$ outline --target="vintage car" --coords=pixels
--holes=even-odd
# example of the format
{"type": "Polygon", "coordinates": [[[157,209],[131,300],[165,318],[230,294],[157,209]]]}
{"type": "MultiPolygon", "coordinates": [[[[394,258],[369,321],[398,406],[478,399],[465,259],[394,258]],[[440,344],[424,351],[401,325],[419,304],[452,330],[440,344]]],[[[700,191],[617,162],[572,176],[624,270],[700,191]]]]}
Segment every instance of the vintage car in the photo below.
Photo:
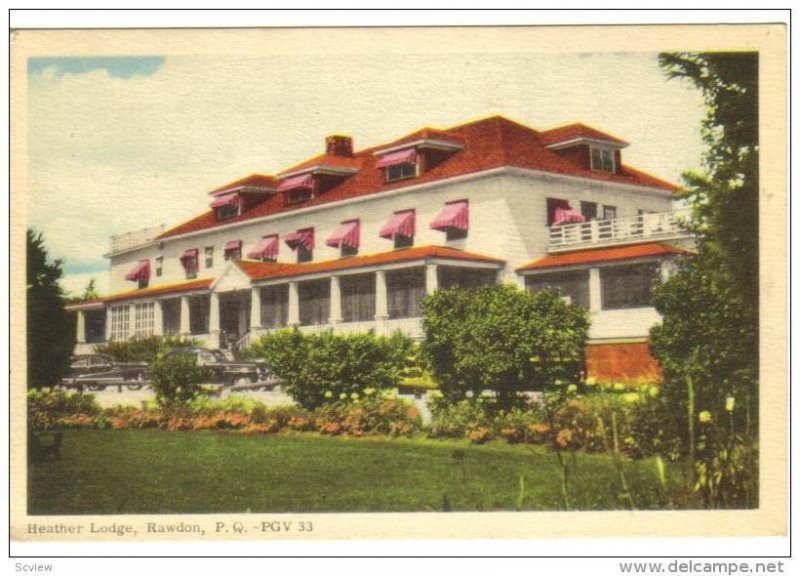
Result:
{"type": "Polygon", "coordinates": [[[210,375],[207,383],[227,385],[242,387],[252,387],[249,385],[259,385],[255,387],[270,388],[277,384],[278,380],[268,365],[262,362],[238,361],[229,361],[220,350],[212,350],[196,347],[181,347],[174,349],[167,354],[168,357],[180,354],[189,354],[195,357],[198,365],[206,367],[209,371],[210,375]]]}
{"type": "Polygon", "coordinates": [[[111,356],[99,353],[73,356],[71,360],[71,373],[61,381],[62,386],[71,387],[85,387],[92,391],[102,390],[111,385],[124,385],[131,390],[137,390],[143,387],[149,380],[148,367],[146,362],[133,362],[123,363],[115,361],[111,356]]]}

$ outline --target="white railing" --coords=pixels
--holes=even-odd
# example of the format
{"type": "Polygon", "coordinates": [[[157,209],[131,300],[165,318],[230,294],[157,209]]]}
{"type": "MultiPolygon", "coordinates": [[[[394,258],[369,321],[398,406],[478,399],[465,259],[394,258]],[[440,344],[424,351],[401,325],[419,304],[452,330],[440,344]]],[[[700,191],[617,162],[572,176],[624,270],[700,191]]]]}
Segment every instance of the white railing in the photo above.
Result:
{"type": "Polygon", "coordinates": [[[689,235],[682,225],[691,216],[689,211],[674,211],[663,213],[647,213],[630,217],[574,223],[550,227],[548,251],[553,252],[570,249],[581,246],[634,243],[644,240],[661,240],[685,237],[689,235]]]}
{"type": "Polygon", "coordinates": [[[165,227],[163,224],[155,227],[146,228],[118,235],[112,235],[110,239],[110,252],[115,253],[148,243],[164,231],[165,227]]]}

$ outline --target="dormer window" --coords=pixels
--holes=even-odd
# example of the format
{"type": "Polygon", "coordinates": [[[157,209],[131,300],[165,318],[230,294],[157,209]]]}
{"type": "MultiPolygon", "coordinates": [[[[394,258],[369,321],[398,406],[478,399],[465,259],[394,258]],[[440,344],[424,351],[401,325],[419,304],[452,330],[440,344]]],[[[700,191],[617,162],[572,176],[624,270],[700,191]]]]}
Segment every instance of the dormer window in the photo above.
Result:
{"type": "Polygon", "coordinates": [[[214,199],[210,205],[210,207],[216,210],[218,220],[225,220],[237,216],[239,213],[239,196],[237,192],[220,195],[214,199]]]}
{"type": "Polygon", "coordinates": [[[612,149],[593,146],[591,148],[591,169],[594,171],[598,171],[610,173],[615,173],[614,151],[612,149]]]}
{"type": "Polygon", "coordinates": [[[415,177],[419,175],[417,156],[416,150],[412,148],[383,155],[376,161],[376,167],[385,169],[385,182],[392,182],[415,177]]]}
{"type": "Polygon", "coordinates": [[[288,203],[296,203],[311,199],[314,195],[314,191],[316,187],[316,182],[314,176],[309,173],[285,179],[278,186],[278,191],[286,193],[286,199],[288,203]]]}

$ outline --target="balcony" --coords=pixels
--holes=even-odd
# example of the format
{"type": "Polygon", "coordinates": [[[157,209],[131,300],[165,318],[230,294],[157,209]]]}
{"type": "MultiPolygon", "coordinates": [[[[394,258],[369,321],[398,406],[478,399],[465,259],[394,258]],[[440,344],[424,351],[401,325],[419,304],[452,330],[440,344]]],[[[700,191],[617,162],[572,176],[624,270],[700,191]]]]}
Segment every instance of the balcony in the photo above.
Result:
{"type": "Polygon", "coordinates": [[[652,241],[663,241],[681,239],[690,236],[682,224],[690,219],[691,213],[687,210],[662,213],[647,213],[630,217],[574,223],[550,227],[548,252],[555,252],[573,250],[580,248],[630,244],[652,241]]]}
{"type": "Polygon", "coordinates": [[[112,235],[110,239],[110,253],[113,254],[127,250],[149,243],[164,231],[165,227],[163,224],[155,227],[146,228],[118,235],[112,235]]]}

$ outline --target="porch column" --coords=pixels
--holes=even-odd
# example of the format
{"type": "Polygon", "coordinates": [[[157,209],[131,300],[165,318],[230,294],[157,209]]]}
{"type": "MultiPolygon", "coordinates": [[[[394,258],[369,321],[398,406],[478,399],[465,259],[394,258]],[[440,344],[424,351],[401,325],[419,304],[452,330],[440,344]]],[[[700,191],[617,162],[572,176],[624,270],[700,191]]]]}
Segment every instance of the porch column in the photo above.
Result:
{"type": "Polygon", "coordinates": [[[104,328],[105,336],[105,342],[110,342],[111,338],[111,327],[112,307],[106,307],[105,310],[105,324],[104,328]]]}
{"type": "Polygon", "coordinates": [[[660,262],[660,279],[662,283],[666,283],[669,279],[672,274],[673,268],[673,263],[670,259],[665,259],[660,262]]]}
{"type": "Polygon", "coordinates": [[[299,296],[298,283],[295,281],[289,282],[288,297],[288,315],[287,324],[290,326],[297,326],[300,324],[299,311],[299,296]]]}
{"type": "Polygon", "coordinates": [[[387,335],[387,322],[389,318],[388,309],[388,302],[386,280],[386,273],[382,270],[376,271],[375,292],[375,311],[376,333],[383,335],[387,335]]]}
{"type": "Polygon", "coordinates": [[[180,300],[180,326],[179,333],[183,336],[188,336],[191,334],[190,313],[189,299],[188,296],[182,296],[180,300]]]}
{"type": "Polygon", "coordinates": [[[220,333],[220,314],[219,297],[218,293],[210,293],[209,320],[209,339],[208,346],[211,348],[219,348],[220,343],[219,339],[220,333]]]}
{"type": "Polygon", "coordinates": [[[340,276],[335,275],[330,278],[330,311],[329,324],[338,324],[343,321],[342,314],[340,276]]]}
{"type": "Polygon", "coordinates": [[[426,294],[430,295],[431,294],[438,289],[438,266],[435,264],[426,264],[426,294]]]}
{"type": "Polygon", "coordinates": [[[158,300],[154,300],[153,330],[153,334],[157,336],[163,335],[163,313],[162,302],[164,301],[158,300]]]}
{"type": "Polygon", "coordinates": [[[600,274],[599,268],[590,268],[589,273],[589,308],[590,312],[599,312],[602,307],[602,294],[600,274]]]}
{"type": "Polygon", "coordinates": [[[76,340],[78,344],[82,344],[86,342],[85,332],[85,316],[83,310],[77,310],[76,333],[76,340]]]}
{"type": "Polygon", "coordinates": [[[250,331],[253,336],[259,336],[262,324],[261,311],[261,287],[253,287],[251,290],[251,298],[250,327],[250,331]]]}

